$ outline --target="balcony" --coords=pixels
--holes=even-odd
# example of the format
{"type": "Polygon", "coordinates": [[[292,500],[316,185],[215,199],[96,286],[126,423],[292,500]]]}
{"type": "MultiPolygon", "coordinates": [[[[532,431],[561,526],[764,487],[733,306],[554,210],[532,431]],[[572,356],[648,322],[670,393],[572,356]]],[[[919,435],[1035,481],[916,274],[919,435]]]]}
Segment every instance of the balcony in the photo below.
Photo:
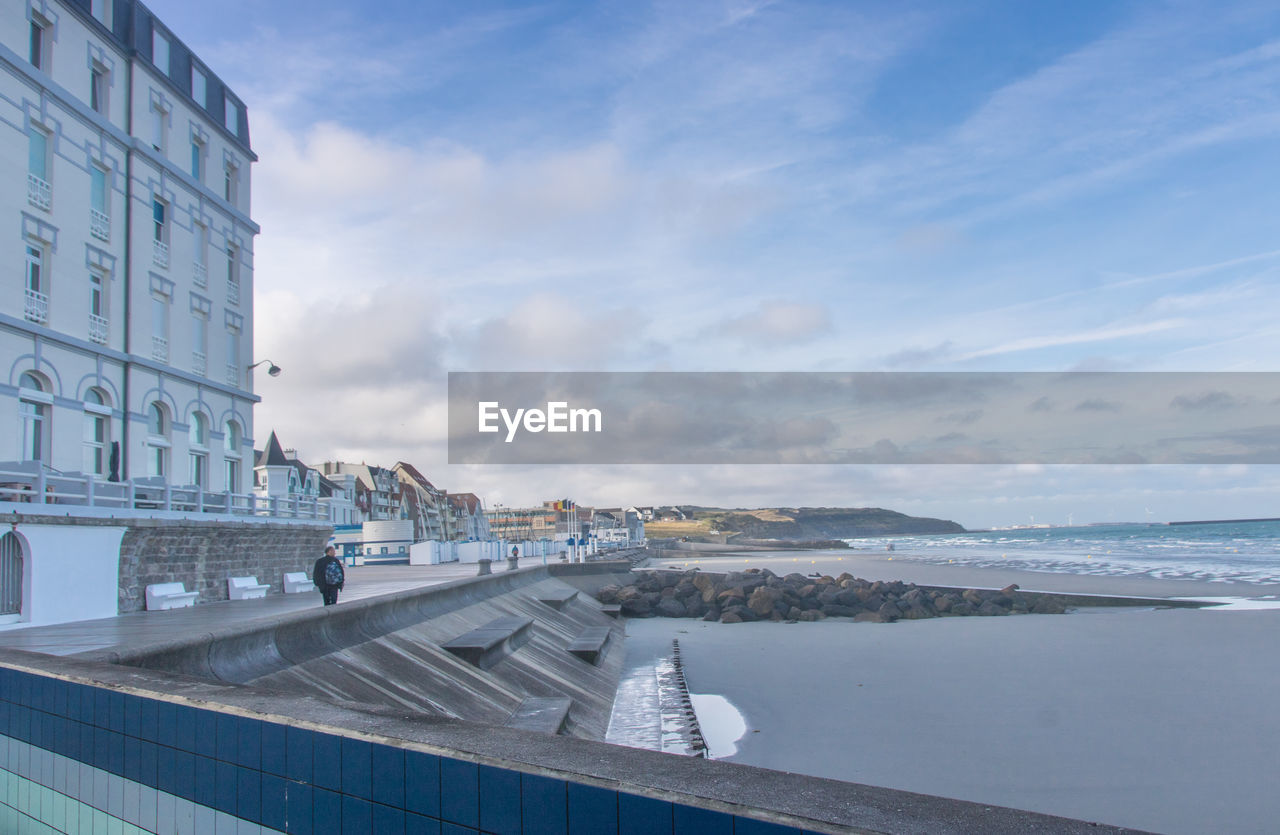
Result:
{"type": "Polygon", "coordinates": [[[110,218],[105,214],[94,209],[90,209],[90,234],[97,239],[104,241],[109,241],[110,237],[110,218]]]}
{"type": "Polygon", "coordinates": [[[28,203],[37,208],[47,211],[51,210],[51,186],[48,182],[34,174],[28,173],[28,203]]]}
{"type": "Polygon", "coordinates": [[[227,384],[238,388],[240,385],[240,370],[238,365],[232,364],[227,364],[225,368],[225,379],[227,384]]]}
{"type": "Polygon", "coordinates": [[[167,363],[169,358],[169,346],[167,338],[159,336],[152,336],[152,357],[156,360],[167,363]]]}
{"type": "Polygon", "coordinates": [[[238,280],[228,278],[227,284],[227,298],[228,304],[239,305],[240,301],[240,286],[238,280]]]}
{"type": "Polygon", "coordinates": [[[108,340],[108,319],[91,313],[89,316],[88,331],[89,339],[93,342],[100,344],[106,344],[108,340]]]}
{"type": "Polygon", "coordinates": [[[48,321],[48,296],[28,288],[25,292],[24,316],[26,320],[45,325],[48,321]]]}
{"type": "Polygon", "coordinates": [[[169,246],[162,241],[157,240],[153,240],[153,265],[168,269],[170,262],[170,257],[169,246]]]}
{"type": "Polygon", "coordinates": [[[205,353],[193,351],[192,356],[192,372],[203,377],[207,374],[207,358],[205,353]]]}
{"type": "Polygon", "coordinates": [[[208,274],[208,270],[206,265],[198,262],[193,262],[193,282],[196,287],[203,288],[207,288],[208,274]]]}

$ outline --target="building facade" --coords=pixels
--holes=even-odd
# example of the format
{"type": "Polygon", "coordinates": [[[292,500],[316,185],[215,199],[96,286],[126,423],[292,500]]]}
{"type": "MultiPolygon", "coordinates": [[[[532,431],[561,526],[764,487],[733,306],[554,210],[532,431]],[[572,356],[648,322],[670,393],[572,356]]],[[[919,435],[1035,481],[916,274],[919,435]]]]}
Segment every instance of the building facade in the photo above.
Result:
{"type": "Polygon", "coordinates": [[[253,452],[253,247],[259,229],[250,216],[252,152],[245,107],[230,89],[141,3],[134,0],[10,0],[0,12],[0,183],[0,428],[0,460],[118,480],[151,476],[212,491],[250,492],[253,452]]]}

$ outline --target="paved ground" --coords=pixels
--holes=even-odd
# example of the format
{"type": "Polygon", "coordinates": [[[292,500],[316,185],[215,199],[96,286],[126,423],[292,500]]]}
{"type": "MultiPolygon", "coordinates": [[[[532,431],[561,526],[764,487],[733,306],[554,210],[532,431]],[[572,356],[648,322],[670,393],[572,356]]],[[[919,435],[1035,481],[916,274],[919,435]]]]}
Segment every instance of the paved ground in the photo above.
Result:
{"type": "MultiPolygon", "coordinates": [[[[131,613],[109,618],[49,626],[8,628],[0,632],[0,646],[57,655],[67,655],[125,645],[149,644],[222,629],[233,624],[322,606],[318,591],[288,595],[273,593],[262,599],[203,603],[193,607],[164,611],[131,613]]],[[[467,563],[453,563],[432,566],[376,565],[347,568],[347,582],[338,604],[399,591],[438,584],[477,575],[478,565],[467,563]]],[[[543,564],[541,556],[520,559],[521,569],[543,564]]],[[[494,574],[506,571],[504,562],[494,565],[494,574]]]]}

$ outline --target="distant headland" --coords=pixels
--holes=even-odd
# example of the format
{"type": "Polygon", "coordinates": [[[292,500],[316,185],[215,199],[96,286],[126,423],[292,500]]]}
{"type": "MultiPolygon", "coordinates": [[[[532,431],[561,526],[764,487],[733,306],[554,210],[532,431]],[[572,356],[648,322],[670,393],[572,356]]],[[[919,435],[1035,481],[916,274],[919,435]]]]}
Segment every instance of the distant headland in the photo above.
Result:
{"type": "Polygon", "coordinates": [[[916,517],[883,508],[806,507],[740,508],[730,509],[695,506],[669,506],[651,522],[646,522],[646,534],[651,537],[687,538],[692,541],[721,542],[732,544],[748,544],[761,541],[782,541],[789,542],[831,540],[892,535],[944,533],[963,533],[966,529],[954,521],[925,517],[916,517]]]}

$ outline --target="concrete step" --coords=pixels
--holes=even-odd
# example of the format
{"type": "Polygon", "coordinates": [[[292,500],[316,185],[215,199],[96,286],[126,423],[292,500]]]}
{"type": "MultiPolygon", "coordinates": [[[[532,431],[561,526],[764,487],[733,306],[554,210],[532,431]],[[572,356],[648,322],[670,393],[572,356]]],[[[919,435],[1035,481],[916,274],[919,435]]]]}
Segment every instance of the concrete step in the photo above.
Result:
{"type": "Polygon", "coordinates": [[[495,619],[484,626],[470,631],[442,645],[444,649],[483,669],[488,669],[528,641],[533,618],[514,616],[508,616],[495,619]]]}
{"type": "Polygon", "coordinates": [[[600,607],[600,611],[604,614],[611,617],[616,618],[620,617],[621,611],[621,604],[602,604],[600,607]]]}
{"type": "Polygon", "coordinates": [[[546,592],[541,592],[536,595],[537,600],[557,610],[561,610],[571,601],[577,597],[578,591],[574,589],[562,589],[546,592]]]}
{"type": "Polygon", "coordinates": [[[568,697],[531,697],[525,699],[511,715],[505,723],[506,726],[558,735],[563,729],[573,700],[568,697]]]}
{"type": "Polygon", "coordinates": [[[604,648],[610,637],[611,631],[609,627],[587,627],[567,648],[568,652],[594,665],[604,653],[604,648]]]}

